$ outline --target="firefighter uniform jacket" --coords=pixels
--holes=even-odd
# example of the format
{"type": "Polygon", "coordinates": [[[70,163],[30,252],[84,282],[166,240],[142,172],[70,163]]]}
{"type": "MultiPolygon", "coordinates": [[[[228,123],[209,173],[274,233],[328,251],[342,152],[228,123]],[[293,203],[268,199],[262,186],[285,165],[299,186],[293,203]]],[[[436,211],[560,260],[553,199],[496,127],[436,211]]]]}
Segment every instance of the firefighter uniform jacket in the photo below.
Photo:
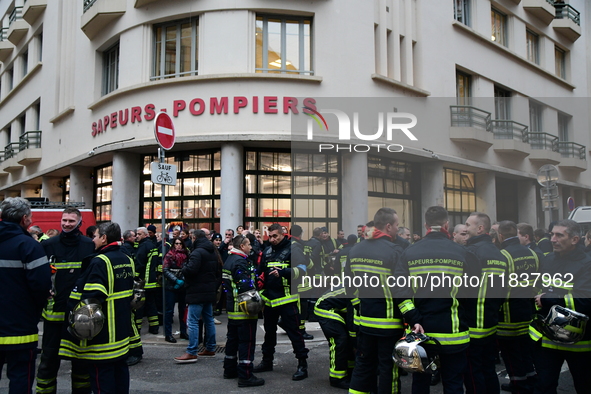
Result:
{"type": "Polygon", "coordinates": [[[38,324],[42,310],[46,304],[51,286],[51,270],[42,246],[26,231],[18,224],[0,220],[0,249],[2,253],[0,260],[0,308],[2,315],[0,319],[0,351],[36,348],[38,343],[38,324]]]}
{"type": "Polygon", "coordinates": [[[494,338],[497,328],[499,316],[499,310],[507,295],[507,284],[502,282],[507,279],[507,259],[492,242],[492,238],[487,234],[483,234],[468,239],[466,247],[468,252],[468,268],[472,271],[471,275],[479,275],[480,283],[478,287],[470,285],[466,288],[470,292],[467,302],[466,313],[472,339],[494,338]]]}
{"type": "Polygon", "coordinates": [[[271,245],[264,250],[263,255],[263,261],[261,265],[261,274],[264,275],[264,286],[261,295],[268,306],[274,307],[293,302],[299,302],[299,296],[297,292],[291,293],[292,270],[291,265],[291,241],[289,237],[285,237],[278,245],[271,245]],[[270,274],[276,267],[279,271],[279,277],[270,274]]]}
{"type": "Polygon", "coordinates": [[[396,305],[392,291],[387,282],[387,277],[394,275],[394,270],[402,250],[392,242],[391,237],[385,235],[377,238],[370,238],[363,242],[355,245],[349,253],[345,273],[347,279],[351,278],[351,283],[346,283],[347,293],[352,298],[356,288],[359,301],[359,315],[356,319],[359,324],[359,331],[376,336],[384,336],[399,335],[403,327],[402,317],[396,305]]]}
{"type": "Polygon", "coordinates": [[[259,317],[248,315],[241,311],[238,305],[239,304],[238,295],[242,293],[256,288],[255,284],[256,282],[255,268],[247,258],[247,256],[234,252],[230,250],[227,258],[222,270],[222,277],[224,289],[226,293],[228,319],[238,322],[249,319],[256,319],[259,317]]]}
{"type": "Polygon", "coordinates": [[[306,253],[306,248],[303,241],[301,239],[292,236],[290,240],[291,242],[291,248],[292,282],[296,288],[292,289],[292,293],[298,292],[303,297],[310,295],[312,288],[311,284],[307,279],[304,283],[304,276],[308,275],[309,277],[308,270],[313,270],[313,264],[311,259],[306,253]]]}
{"type": "Polygon", "coordinates": [[[91,239],[81,234],[79,230],[76,229],[68,233],[62,232],[58,236],[53,237],[43,242],[42,245],[48,258],[52,259],[52,264],[56,270],[53,280],[55,294],[48,302],[47,306],[43,312],[43,317],[46,321],[55,322],[63,322],[67,309],[67,305],[70,294],[82,270],[82,261],[85,257],[94,253],[95,245],[91,239]]]}
{"type": "MultiPolygon", "coordinates": [[[[591,317],[591,257],[585,253],[583,247],[577,245],[574,250],[560,254],[553,252],[544,257],[539,270],[542,276],[536,285],[542,288],[543,295],[541,299],[542,307],[538,313],[546,317],[552,305],[560,305],[591,317]],[[545,274],[550,276],[552,280],[543,280],[545,274]]],[[[541,346],[547,348],[577,352],[591,352],[591,329],[587,328],[582,340],[574,344],[566,344],[553,342],[530,324],[529,335],[535,341],[542,341],[541,346]]]]}
{"type": "Polygon", "coordinates": [[[130,340],[131,302],[135,275],[131,258],[121,252],[118,244],[114,243],[106,246],[98,254],[93,257],[88,266],[78,280],[70,296],[68,306],[72,311],[81,300],[94,299],[100,301],[105,319],[103,329],[92,340],[80,340],[66,331],[61,342],[59,356],[70,359],[80,359],[95,362],[110,362],[125,358],[128,352],[130,340]]]}
{"type": "MultiPolygon", "coordinates": [[[[514,237],[503,241],[501,251],[507,259],[508,263],[508,275],[516,274],[519,279],[514,286],[509,286],[507,299],[502,305],[499,321],[497,335],[504,337],[513,337],[523,335],[527,335],[529,325],[535,312],[535,308],[534,297],[536,293],[533,283],[536,277],[533,274],[539,273],[540,261],[540,256],[527,246],[521,245],[518,237],[514,237]]],[[[510,275],[506,280],[509,285],[510,275]]]]}
{"type": "MultiPolygon", "coordinates": [[[[416,286],[409,280],[404,287],[402,282],[395,288],[398,305],[404,316],[405,321],[412,327],[418,323],[424,328],[425,334],[435,338],[442,344],[441,352],[451,354],[467,349],[470,340],[469,329],[463,306],[464,287],[455,286],[453,281],[431,281],[430,276],[434,276],[438,279],[459,277],[471,273],[467,265],[467,252],[464,247],[451,241],[444,232],[431,231],[420,241],[409,246],[403,253],[395,271],[396,277],[416,279],[416,286]],[[431,288],[431,283],[438,285],[431,288]]],[[[360,245],[368,243],[363,241],[360,245]]]]}
{"type": "Polygon", "coordinates": [[[161,286],[160,282],[157,278],[162,274],[162,257],[161,252],[156,245],[150,238],[146,237],[139,242],[139,245],[135,256],[137,265],[136,266],[139,275],[145,282],[144,288],[147,290],[154,289],[161,286]]]}

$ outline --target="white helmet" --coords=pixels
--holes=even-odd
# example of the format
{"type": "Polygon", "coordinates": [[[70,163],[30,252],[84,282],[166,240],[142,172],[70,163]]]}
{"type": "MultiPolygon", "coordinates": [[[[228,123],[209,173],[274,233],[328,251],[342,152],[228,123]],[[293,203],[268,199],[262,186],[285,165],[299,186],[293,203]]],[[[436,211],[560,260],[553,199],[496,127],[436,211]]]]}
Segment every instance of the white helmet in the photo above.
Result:
{"type": "Polygon", "coordinates": [[[435,339],[419,333],[410,333],[398,341],[395,345],[393,356],[394,361],[397,366],[408,372],[420,372],[433,374],[439,369],[440,365],[439,355],[430,358],[426,351],[421,345],[423,342],[432,341],[440,348],[440,343],[435,339]]]}
{"type": "Polygon", "coordinates": [[[238,304],[240,309],[246,314],[253,316],[257,316],[264,306],[264,302],[261,297],[257,290],[252,289],[238,295],[238,304]]]}
{"type": "Polygon", "coordinates": [[[145,281],[139,277],[134,278],[133,295],[131,302],[131,306],[132,310],[138,310],[144,305],[145,301],[145,288],[144,290],[145,281]]]}
{"type": "Polygon", "coordinates": [[[555,342],[567,344],[573,344],[579,341],[583,338],[589,316],[558,305],[555,305],[550,308],[548,315],[544,318],[539,314],[535,320],[534,326],[543,332],[550,339],[555,342]]]}
{"type": "Polygon", "coordinates": [[[68,328],[69,333],[80,339],[89,340],[94,338],[102,330],[105,318],[99,301],[95,299],[87,299],[80,302],[69,315],[69,324],[68,328]]]}

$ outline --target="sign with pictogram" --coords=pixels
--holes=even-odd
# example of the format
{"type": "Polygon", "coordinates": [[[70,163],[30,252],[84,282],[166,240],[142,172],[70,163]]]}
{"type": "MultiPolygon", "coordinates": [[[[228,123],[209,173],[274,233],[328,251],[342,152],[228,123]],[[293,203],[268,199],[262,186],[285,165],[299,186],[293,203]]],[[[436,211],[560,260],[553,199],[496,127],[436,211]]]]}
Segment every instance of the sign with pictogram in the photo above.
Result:
{"type": "Polygon", "coordinates": [[[175,142],[175,131],[173,123],[171,117],[167,113],[161,112],[156,115],[154,122],[154,130],[156,139],[161,148],[165,150],[170,150],[174,146],[175,142]]]}
{"type": "Polygon", "coordinates": [[[177,166],[172,164],[153,162],[151,164],[151,181],[156,184],[176,186],[177,180],[177,166]]]}

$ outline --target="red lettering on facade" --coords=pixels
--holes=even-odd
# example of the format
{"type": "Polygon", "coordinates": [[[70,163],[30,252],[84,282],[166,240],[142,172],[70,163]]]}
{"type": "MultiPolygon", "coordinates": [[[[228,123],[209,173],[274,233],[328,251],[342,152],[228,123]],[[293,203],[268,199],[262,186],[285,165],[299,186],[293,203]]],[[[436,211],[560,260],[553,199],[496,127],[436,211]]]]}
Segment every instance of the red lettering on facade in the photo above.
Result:
{"type": "Polygon", "coordinates": [[[97,133],[102,133],[103,131],[103,124],[101,119],[99,119],[98,122],[97,133]]]}
{"type": "Polygon", "coordinates": [[[289,113],[289,110],[291,110],[293,114],[298,114],[299,112],[297,108],[297,104],[298,102],[297,98],[293,97],[284,97],[283,100],[283,113],[285,114],[289,113]]]}
{"type": "Polygon", "coordinates": [[[258,113],[258,96],[254,96],[253,99],[252,105],[253,109],[253,113],[258,113]]]}
{"type": "Polygon", "coordinates": [[[234,113],[237,114],[239,113],[240,108],[243,108],[247,106],[248,102],[247,98],[242,96],[237,96],[239,97],[234,97],[234,113]]]}
{"type": "Polygon", "coordinates": [[[141,107],[132,107],[131,110],[132,110],[131,117],[131,122],[133,123],[142,121],[141,117],[141,113],[142,111],[141,107]]]}
{"type": "Polygon", "coordinates": [[[108,127],[109,127],[110,121],[110,117],[108,116],[104,116],[103,121],[104,132],[106,132],[108,127]]]}
{"type": "Polygon", "coordinates": [[[93,137],[96,136],[97,132],[98,132],[97,127],[97,123],[95,122],[93,122],[92,127],[92,135],[93,137]]]}
{"type": "Polygon", "coordinates": [[[155,105],[151,104],[147,104],[144,108],[145,113],[144,118],[145,120],[149,121],[154,119],[156,115],[155,110],[155,105]]]}
{"type": "Polygon", "coordinates": [[[186,102],[183,100],[175,100],[173,103],[173,115],[174,117],[178,117],[178,113],[186,108],[186,102]]]}
{"type": "Polygon", "coordinates": [[[199,98],[195,98],[190,102],[189,107],[189,111],[190,111],[192,115],[200,115],[204,112],[205,108],[205,104],[203,100],[199,98]],[[196,105],[199,105],[199,109],[195,109],[196,105]]]}
{"type": "Polygon", "coordinates": [[[119,110],[119,124],[122,126],[126,125],[128,123],[129,115],[129,108],[128,110],[127,108],[122,111],[123,110],[119,110]],[[126,116],[123,116],[124,115],[126,116]]]}
{"type": "Polygon", "coordinates": [[[110,126],[112,129],[117,127],[117,113],[116,111],[112,113],[111,112],[110,119],[110,126]]]}
{"type": "Polygon", "coordinates": [[[211,99],[210,97],[210,114],[215,114],[213,113],[221,114],[222,112],[227,115],[228,111],[228,97],[221,97],[219,101],[216,97],[212,97],[211,99]]]}
{"type": "Polygon", "coordinates": [[[276,109],[277,103],[277,97],[275,96],[265,96],[264,99],[264,113],[275,114],[279,113],[278,112],[277,107],[276,109]]]}
{"type": "MultiPolygon", "coordinates": [[[[315,111],[317,111],[317,107],[315,106],[316,100],[312,98],[305,98],[303,101],[304,107],[308,107],[315,111]]],[[[308,110],[304,108],[303,111],[308,114],[313,114],[313,112],[308,110]]]]}

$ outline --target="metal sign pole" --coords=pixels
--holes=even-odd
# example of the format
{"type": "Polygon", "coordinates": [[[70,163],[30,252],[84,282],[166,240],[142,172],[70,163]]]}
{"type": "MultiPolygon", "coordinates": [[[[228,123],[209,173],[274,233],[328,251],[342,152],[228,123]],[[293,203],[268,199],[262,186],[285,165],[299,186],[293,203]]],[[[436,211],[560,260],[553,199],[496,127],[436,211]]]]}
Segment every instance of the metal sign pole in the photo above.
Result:
{"type": "MultiPolygon", "coordinates": [[[[164,276],[163,269],[165,255],[166,251],[165,246],[166,246],[165,213],[165,185],[161,183],[161,223],[162,233],[161,239],[162,267],[162,271],[161,275],[162,279],[162,300],[163,322],[164,330],[166,326],[166,295],[165,286],[166,280],[164,276]]],[[[163,148],[158,148],[159,161],[162,165],[165,161],[165,152],[163,148]]]]}

